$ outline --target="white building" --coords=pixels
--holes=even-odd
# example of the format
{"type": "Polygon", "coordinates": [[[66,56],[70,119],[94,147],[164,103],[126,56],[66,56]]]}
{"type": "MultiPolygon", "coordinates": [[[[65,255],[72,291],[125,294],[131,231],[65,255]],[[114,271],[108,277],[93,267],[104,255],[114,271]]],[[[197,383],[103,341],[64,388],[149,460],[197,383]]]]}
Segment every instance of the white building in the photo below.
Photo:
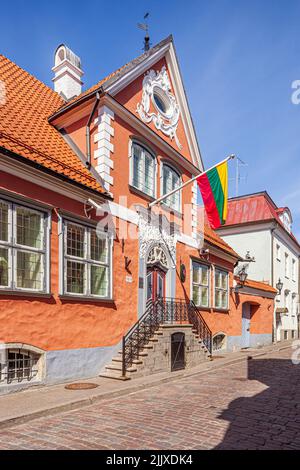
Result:
{"type": "Polygon", "coordinates": [[[228,204],[228,215],[226,224],[218,230],[219,235],[242,256],[246,259],[254,257],[255,261],[246,262],[247,272],[250,278],[256,279],[268,283],[279,290],[275,303],[273,336],[275,341],[280,341],[299,337],[299,266],[300,246],[292,231],[292,216],[288,207],[278,208],[267,192],[261,192],[229,199],[228,204]]]}

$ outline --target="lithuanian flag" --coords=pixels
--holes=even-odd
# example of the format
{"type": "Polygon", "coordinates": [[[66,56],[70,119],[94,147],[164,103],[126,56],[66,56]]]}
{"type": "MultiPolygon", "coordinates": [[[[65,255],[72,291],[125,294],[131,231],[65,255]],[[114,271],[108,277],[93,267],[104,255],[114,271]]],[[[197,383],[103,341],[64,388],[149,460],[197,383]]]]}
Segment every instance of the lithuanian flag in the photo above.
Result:
{"type": "Polygon", "coordinates": [[[216,229],[226,222],[227,212],[228,184],[228,170],[227,161],[224,162],[211,169],[206,173],[198,177],[197,181],[202,197],[209,222],[212,228],[216,229]]]}

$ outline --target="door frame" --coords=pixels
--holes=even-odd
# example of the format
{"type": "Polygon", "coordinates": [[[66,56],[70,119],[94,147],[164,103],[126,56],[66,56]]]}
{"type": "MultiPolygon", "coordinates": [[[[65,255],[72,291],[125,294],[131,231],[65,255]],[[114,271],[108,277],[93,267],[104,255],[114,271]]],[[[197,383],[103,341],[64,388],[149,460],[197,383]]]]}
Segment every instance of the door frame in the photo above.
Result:
{"type": "Polygon", "coordinates": [[[151,266],[147,266],[146,277],[146,296],[147,300],[151,300],[147,298],[148,294],[147,283],[149,273],[153,275],[152,276],[153,284],[154,297],[152,293],[152,300],[154,300],[158,297],[154,294],[158,294],[157,293],[158,274],[159,276],[160,274],[163,279],[163,297],[161,298],[165,299],[166,295],[166,280],[167,274],[166,270],[161,268],[161,266],[157,265],[153,265],[151,266]],[[155,275],[152,274],[156,273],[155,275]]]}
{"type": "Polygon", "coordinates": [[[180,331],[179,331],[172,333],[170,336],[170,350],[171,368],[171,372],[173,371],[185,369],[185,333],[180,331]],[[175,345],[177,345],[176,356],[177,357],[180,348],[182,352],[182,367],[174,367],[175,361],[173,363],[173,353],[175,345]],[[176,335],[180,335],[181,339],[181,341],[173,341],[174,336],[176,335]]]}
{"type": "MultiPolygon", "coordinates": [[[[167,258],[168,266],[166,270],[165,285],[165,294],[166,298],[175,298],[176,288],[176,265],[168,250],[167,246],[163,246],[163,243],[159,241],[153,240],[152,242],[150,241],[145,252],[140,249],[139,264],[139,272],[138,295],[138,316],[141,317],[145,312],[146,305],[147,301],[147,291],[146,286],[147,268],[152,265],[146,263],[151,250],[155,245],[159,245],[163,250],[167,258]]],[[[176,255],[174,255],[175,260],[176,255]]]]}
{"type": "Polygon", "coordinates": [[[251,332],[250,334],[251,318],[251,304],[248,302],[246,302],[242,304],[242,331],[241,344],[241,348],[249,348],[250,346],[250,340],[251,332]]]}

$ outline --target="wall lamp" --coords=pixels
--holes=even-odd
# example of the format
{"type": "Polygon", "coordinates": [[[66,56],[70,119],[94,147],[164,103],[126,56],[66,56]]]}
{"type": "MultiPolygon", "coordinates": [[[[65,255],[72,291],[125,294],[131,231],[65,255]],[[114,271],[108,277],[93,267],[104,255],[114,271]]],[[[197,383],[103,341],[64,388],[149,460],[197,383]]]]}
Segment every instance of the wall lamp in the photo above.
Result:
{"type": "Polygon", "coordinates": [[[278,295],[280,295],[283,287],[283,284],[280,278],[279,277],[277,284],[276,283],[276,288],[278,291],[278,295]]]}
{"type": "Polygon", "coordinates": [[[238,278],[238,285],[235,287],[240,288],[244,287],[246,280],[248,276],[247,271],[246,273],[246,268],[247,267],[243,266],[240,271],[239,271],[237,276],[238,278]]]}

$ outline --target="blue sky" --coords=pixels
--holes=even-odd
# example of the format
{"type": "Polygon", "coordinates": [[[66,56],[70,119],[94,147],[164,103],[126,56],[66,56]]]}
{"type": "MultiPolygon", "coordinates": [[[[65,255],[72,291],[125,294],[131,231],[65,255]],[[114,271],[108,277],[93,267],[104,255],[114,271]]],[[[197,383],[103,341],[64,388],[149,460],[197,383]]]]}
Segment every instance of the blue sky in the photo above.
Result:
{"type": "MultiPolygon", "coordinates": [[[[64,42],[82,58],[85,87],[91,86],[101,78],[141,53],[143,33],[135,25],[142,20],[145,12],[150,11],[150,26],[151,40],[154,45],[172,32],[175,43],[205,166],[210,166],[233,152],[248,164],[247,169],[242,169],[242,173],[247,173],[247,179],[240,182],[240,194],[260,191],[266,189],[278,205],[288,205],[293,212],[295,233],[300,239],[300,131],[300,107],[291,103],[291,83],[300,78],[300,43],[299,36],[300,0],[251,0],[170,0],[160,1],[126,0],[78,2],[73,0],[42,2],[16,0],[1,4],[0,52],[51,86],[53,54],[57,45],[64,42]]],[[[235,194],[234,182],[230,180],[230,196],[235,194]]]]}

